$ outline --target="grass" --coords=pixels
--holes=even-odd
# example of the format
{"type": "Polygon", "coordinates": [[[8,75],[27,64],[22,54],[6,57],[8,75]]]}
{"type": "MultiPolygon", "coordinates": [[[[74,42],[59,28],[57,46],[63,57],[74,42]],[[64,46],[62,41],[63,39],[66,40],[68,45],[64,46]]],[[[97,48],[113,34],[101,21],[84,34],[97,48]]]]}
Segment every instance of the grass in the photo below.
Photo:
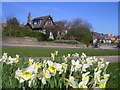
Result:
{"type": "Polygon", "coordinates": [[[112,74],[110,75],[111,77],[110,76],[109,80],[107,84],[107,88],[118,88],[120,85],[119,81],[120,79],[120,68],[119,70],[120,63],[112,63],[108,66],[107,73],[108,73],[112,74]]]}
{"type": "Polygon", "coordinates": [[[71,54],[74,53],[79,53],[81,56],[82,51],[83,52],[89,56],[105,56],[110,55],[108,56],[116,55],[120,55],[117,50],[87,50],[73,49],[43,49],[39,48],[41,49],[37,48],[4,48],[3,46],[2,51],[2,53],[6,52],[7,53],[11,56],[16,56],[14,55],[18,54],[22,57],[49,57],[51,52],[53,52],[57,50],[59,51],[59,56],[66,55],[69,53],[71,54]]]}
{"type": "MultiPolygon", "coordinates": [[[[0,73],[0,89],[2,89],[2,73],[0,73]]],[[[2,72],[2,63],[0,63],[0,72],[2,72]]]]}

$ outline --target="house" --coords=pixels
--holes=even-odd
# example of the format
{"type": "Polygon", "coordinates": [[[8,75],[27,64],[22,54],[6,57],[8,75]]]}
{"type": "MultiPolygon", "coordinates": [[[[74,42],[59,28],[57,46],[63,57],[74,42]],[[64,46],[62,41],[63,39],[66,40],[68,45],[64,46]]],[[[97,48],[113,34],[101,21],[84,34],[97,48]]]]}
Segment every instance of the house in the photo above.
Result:
{"type": "MultiPolygon", "coordinates": [[[[46,16],[39,17],[32,19],[31,18],[31,13],[29,13],[28,16],[28,21],[26,25],[27,26],[29,26],[32,30],[44,33],[45,35],[46,33],[46,28],[49,27],[56,25],[55,24],[55,22],[54,22],[52,17],[50,15],[46,16]]],[[[58,36],[54,38],[58,39],[61,39],[61,36],[65,35],[66,33],[67,35],[67,31],[68,29],[64,27],[62,31],[61,29],[61,34],[58,30],[58,36]],[[60,35],[60,36],[59,37],[59,35],[60,35]]],[[[50,39],[54,39],[53,36],[54,36],[52,32],[52,30],[49,35],[51,35],[49,37],[50,39]]]]}
{"type": "Polygon", "coordinates": [[[28,19],[27,26],[30,26],[31,29],[34,30],[41,32],[45,33],[43,32],[45,32],[44,28],[48,25],[55,25],[55,24],[52,17],[50,15],[46,16],[39,17],[32,19],[31,18],[31,13],[28,14],[28,19]]]}

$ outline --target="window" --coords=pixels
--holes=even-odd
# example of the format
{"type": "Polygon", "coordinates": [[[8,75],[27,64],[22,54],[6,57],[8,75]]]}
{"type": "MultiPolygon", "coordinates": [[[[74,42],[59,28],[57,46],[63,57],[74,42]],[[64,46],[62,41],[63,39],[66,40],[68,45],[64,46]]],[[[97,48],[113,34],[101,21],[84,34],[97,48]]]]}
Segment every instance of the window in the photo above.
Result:
{"type": "Polygon", "coordinates": [[[36,23],[38,22],[34,22],[34,25],[38,24],[36,23]]]}
{"type": "Polygon", "coordinates": [[[51,24],[51,21],[48,21],[48,24],[51,24]]]}

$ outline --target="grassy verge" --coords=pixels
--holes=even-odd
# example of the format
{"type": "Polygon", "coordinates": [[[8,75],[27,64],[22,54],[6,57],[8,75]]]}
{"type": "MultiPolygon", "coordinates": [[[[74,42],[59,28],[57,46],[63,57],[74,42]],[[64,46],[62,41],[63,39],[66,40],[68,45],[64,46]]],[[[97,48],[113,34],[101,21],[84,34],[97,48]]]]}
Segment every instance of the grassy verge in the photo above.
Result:
{"type": "MultiPolygon", "coordinates": [[[[107,73],[108,73],[112,74],[109,76],[111,76],[107,84],[107,88],[117,88],[119,87],[120,73],[120,68],[119,70],[120,66],[119,68],[120,64],[120,63],[112,63],[108,66],[107,73]]],[[[117,90],[118,89],[116,89],[116,90],[117,90]]]]}
{"type": "Polygon", "coordinates": [[[53,52],[57,50],[59,51],[59,55],[57,56],[67,55],[68,53],[72,54],[73,53],[79,53],[81,56],[82,51],[83,52],[89,56],[105,56],[110,55],[108,56],[116,55],[120,55],[117,50],[87,50],[73,49],[46,49],[32,48],[2,48],[2,53],[6,52],[7,53],[11,56],[13,56],[17,54],[18,54],[22,57],[49,57],[51,52],[53,52]]]}

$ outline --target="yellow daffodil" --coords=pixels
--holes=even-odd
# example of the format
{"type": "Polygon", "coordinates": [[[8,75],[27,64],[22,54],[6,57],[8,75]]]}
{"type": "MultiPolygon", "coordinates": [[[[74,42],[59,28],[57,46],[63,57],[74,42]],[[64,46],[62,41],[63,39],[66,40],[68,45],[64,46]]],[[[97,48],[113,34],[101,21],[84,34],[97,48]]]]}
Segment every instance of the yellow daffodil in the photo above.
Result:
{"type": "Polygon", "coordinates": [[[47,63],[47,61],[45,59],[42,64],[42,67],[46,67],[47,63]]]}
{"type": "Polygon", "coordinates": [[[51,54],[52,61],[56,60],[55,59],[55,55],[56,54],[52,53],[51,54]]]}
{"type": "Polygon", "coordinates": [[[58,55],[58,51],[55,51],[55,55],[58,55]]]}
{"type": "Polygon", "coordinates": [[[19,56],[20,55],[16,54],[16,57],[14,61],[16,63],[20,62],[19,61],[19,56]]]}
{"type": "Polygon", "coordinates": [[[67,57],[70,57],[72,55],[70,54],[69,53],[67,57]]]}
{"type": "Polygon", "coordinates": [[[85,53],[82,53],[81,58],[84,59],[87,57],[85,53]]]}
{"type": "Polygon", "coordinates": [[[102,72],[100,69],[99,71],[95,71],[94,74],[94,78],[95,84],[98,82],[100,82],[100,75],[101,77],[100,73],[102,72]]]}
{"type": "Polygon", "coordinates": [[[91,65],[87,64],[83,64],[82,69],[82,71],[86,72],[86,69],[91,65]]]}
{"type": "Polygon", "coordinates": [[[32,73],[27,71],[25,71],[23,72],[21,77],[25,80],[29,80],[31,77],[32,73]]]}
{"type": "Polygon", "coordinates": [[[36,73],[34,72],[34,68],[32,64],[31,66],[30,66],[27,68],[26,68],[19,70],[19,67],[17,71],[16,69],[15,75],[15,79],[16,77],[20,82],[21,83],[25,81],[31,81],[29,82],[30,84],[33,79],[33,76],[35,78],[36,77],[36,73]]]}
{"type": "Polygon", "coordinates": [[[48,68],[49,72],[53,74],[54,76],[56,73],[57,68],[55,64],[56,63],[54,63],[51,61],[47,61],[47,62],[49,66],[48,68]]]}
{"type": "Polygon", "coordinates": [[[41,71],[41,74],[39,75],[39,79],[41,79],[43,84],[46,84],[46,80],[49,80],[47,79],[51,78],[51,74],[49,72],[48,74],[48,70],[47,72],[44,68],[42,73],[41,71]]]}
{"type": "Polygon", "coordinates": [[[104,62],[104,59],[102,58],[99,60],[102,62],[104,62]]]}
{"type": "Polygon", "coordinates": [[[98,88],[105,88],[106,87],[106,83],[107,81],[103,79],[104,80],[102,80],[98,83],[96,84],[98,84],[98,88]]]}
{"type": "Polygon", "coordinates": [[[77,82],[74,81],[74,77],[73,76],[69,76],[69,79],[65,79],[67,78],[63,79],[67,81],[67,85],[71,86],[71,87],[76,85],[73,85],[77,82]]]}
{"type": "Polygon", "coordinates": [[[33,59],[29,58],[29,63],[28,61],[29,65],[31,65],[33,64],[33,59]]]}

